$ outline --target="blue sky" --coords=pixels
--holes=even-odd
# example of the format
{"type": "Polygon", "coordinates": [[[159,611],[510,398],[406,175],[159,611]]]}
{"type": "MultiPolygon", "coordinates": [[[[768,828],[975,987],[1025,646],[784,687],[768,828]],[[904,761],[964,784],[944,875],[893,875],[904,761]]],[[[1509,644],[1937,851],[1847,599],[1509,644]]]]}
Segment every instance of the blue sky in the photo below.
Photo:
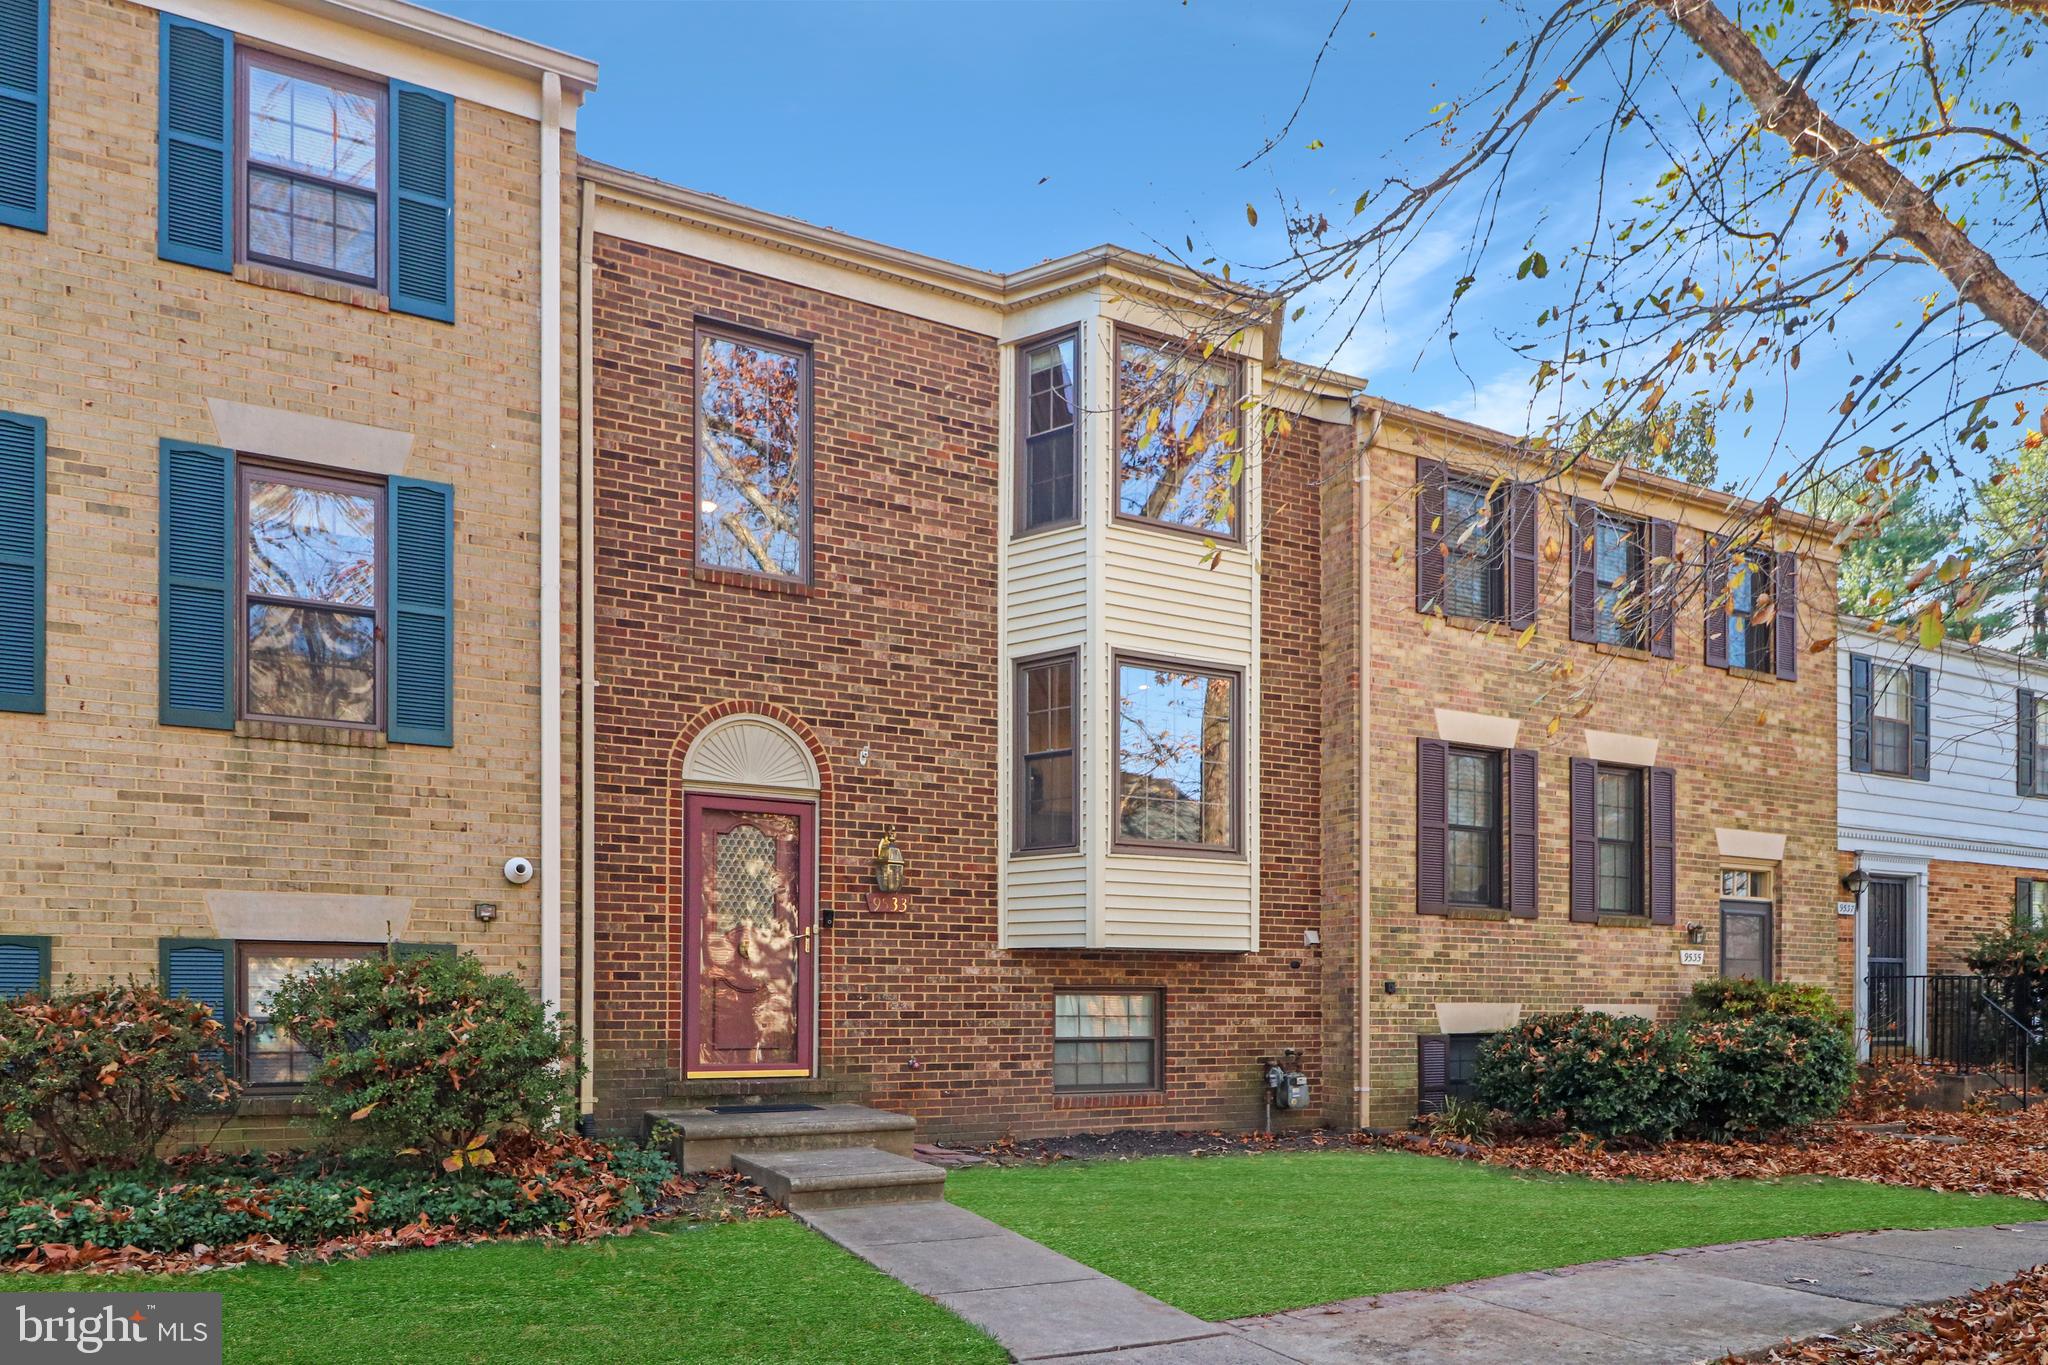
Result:
{"type": "MultiPolygon", "coordinates": [[[[601,85],[580,117],[585,154],[679,184],[974,266],[1007,270],[1108,240],[1145,251],[1193,238],[1197,255],[1247,263],[1269,258],[1282,246],[1277,190],[1342,223],[1357,194],[1396,167],[1427,165],[1438,147],[1410,139],[1440,101],[1472,91],[1523,24],[1495,3],[1353,3],[1293,130],[1271,156],[1242,167],[1291,113],[1342,0],[1133,0],[948,3],[681,3],[668,0],[428,0],[438,9],[598,60],[601,85]],[[1246,202],[1259,205],[1261,227],[1246,224],[1246,202]]],[[[1375,393],[1515,430],[1528,413],[1528,364],[1495,331],[1529,324],[1541,291],[1514,283],[1495,254],[1462,304],[1455,356],[1435,326],[1461,265],[1455,230],[1470,225],[1470,211],[1422,236],[1359,331],[1315,326],[1317,311],[1288,330],[1289,354],[1367,376],[1375,393]]],[[[1882,335],[1837,337],[1829,355],[1808,355],[1798,387],[1753,433],[1724,418],[1720,439],[1723,473],[1762,488],[1829,424],[1844,381],[1889,338],[1898,310],[1865,310],[1882,335]]],[[[1566,122],[1543,129],[1510,178],[1496,246],[1519,255],[1523,231],[1576,232],[1585,176],[1548,175],[1586,129],[1566,122]]],[[[1631,167],[1646,188],[1669,162],[1640,157],[1631,167]]]]}

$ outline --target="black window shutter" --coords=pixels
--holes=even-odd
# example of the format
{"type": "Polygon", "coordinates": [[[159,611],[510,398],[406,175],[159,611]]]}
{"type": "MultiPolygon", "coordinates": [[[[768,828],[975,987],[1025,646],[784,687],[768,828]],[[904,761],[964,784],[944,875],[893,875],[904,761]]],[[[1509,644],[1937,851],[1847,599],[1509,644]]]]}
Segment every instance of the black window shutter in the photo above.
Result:
{"type": "Polygon", "coordinates": [[[1537,540],[1540,522],[1540,489],[1533,483],[1515,483],[1510,488],[1509,501],[1510,515],[1507,584],[1508,613],[1510,625],[1516,628],[1525,628],[1534,622],[1537,615],[1539,584],[1537,540]]]}
{"type": "Polygon", "coordinates": [[[1418,1034],[1417,1042],[1418,1113],[1439,1113],[1443,1110],[1448,1084],[1448,1037],[1441,1034],[1418,1034]]]}
{"type": "Polygon", "coordinates": [[[1784,551],[1776,555],[1772,581],[1773,613],[1771,631],[1776,677],[1785,680],[1796,679],[1798,650],[1798,569],[1796,552],[1784,551]]]}
{"type": "Polygon", "coordinates": [[[1650,919],[1653,924],[1668,925],[1675,923],[1675,770],[1667,767],[1655,767],[1648,771],[1648,814],[1649,836],[1648,880],[1650,919]]]}
{"type": "Polygon", "coordinates": [[[1728,606],[1729,570],[1721,539],[1709,536],[1704,543],[1704,661],[1708,667],[1728,668],[1727,634],[1729,626],[1728,606]]]}
{"type": "Polygon", "coordinates": [[[1866,655],[1850,654],[1849,742],[1851,771],[1866,773],[1873,771],[1871,720],[1873,682],[1871,661],[1866,655]]]}
{"type": "Polygon", "coordinates": [[[1570,814],[1571,818],[1570,919],[1576,922],[1598,922],[1596,777],[1597,766],[1592,759],[1573,758],[1570,763],[1570,814]]]}
{"type": "Polygon", "coordinates": [[[1677,585],[1675,522],[1653,518],[1649,524],[1649,541],[1645,571],[1645,589],[1648,595],[1650,650],[1655,657],[1674,658],[1677,585]]]}
{"type": "Polygon", "coordinates": [[[2041,775],[2037,772],[2036,759],[2037,736],[2035,694],[2029,689],[2021,689],[2017,692],[2016,741],[2016,789],[2019,795],[2030,796],[2041,795],[2041,775]]]}
{"type": "Polygon", "coordinates": [[[1592,503],[1581,500],[1574,503],[1572,513],[1571,581],[1570,596],[1570,635],[1574,641],[1593,642],[1597,637],[1597,601],[1598,589],[1595,562],[1596,509],[1592,503]]]}
{"type": "Polygon", "coordinates": [[[1509,888],[1508,907],[1514,916],[1532,918],[1538,915],[1538,760],[1536,750],[1516,749],[1507,754],[1509,806],[1508,830],[1509,848],[1509,888]]]}
{"type": "Polygon", "coordinates": [[[1441,740],[1421,738],[1417,747],[1417,838],[1416,889],[1418,913],[1443,914],[1448,910],[1447,871],[1448,822],[1447,789],[1448,744],[1441,740]]]}
{"type": "Polygon", "coordinates": [[[1416,604],[1419,611],[1435,612],[1440,606],[1444,569],[1442,544],[1446,506],[1447,468],[1441,461],[1418,460],[1416,466],[1416,604]]]}
{"type": "Polygon", "coordinates": [[[1931,729],[1931,707],[1930,703],[1931,675],[1926,667],[1915,665],[1910,668],[1911,688],[1911,712],[1910,775],[1915,780],[1926,781],[1930,779],[1931,729]]]}

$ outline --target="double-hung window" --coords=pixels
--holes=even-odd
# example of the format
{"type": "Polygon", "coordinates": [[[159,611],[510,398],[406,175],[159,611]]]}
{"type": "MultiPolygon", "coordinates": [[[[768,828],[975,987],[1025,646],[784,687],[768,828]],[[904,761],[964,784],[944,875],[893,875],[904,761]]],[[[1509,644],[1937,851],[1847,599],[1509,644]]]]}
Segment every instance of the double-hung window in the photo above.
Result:
{"type": "Polygon", "coordinates": [[[2021,877],[2015,880],[2014,924],[2022,928],[2037,928],[2048,927],[2048,878],[2021,877]]]}
{"type": "Polygon", "coordinates": [[[382,597],[379,571],[385,489],[383,484],[246,462],[238,463],[242,580],[242,714],[250,718],[376,728],[381,715],[382,597]]]}
{"type": "Polygon", "coordinates": [[[1769,614],[1764,609],[1771,591],[1767,558],[1736,552],[1729,559],[1726,635],[1727,661],[1731,668],[1770,671],[1774,666],[1769,614]]]}
{"type": "Polygon", "coordinates": [[[1601,509],[1594,517],[1595,630],[1598,643],[1641,649],[1649,645],[1649,621],[1644,522],[1601,509]]]}
{"type": "Polygon", "coordinates": [[[1238,537],[1239,473],[1242,467],[1238,403],[1241,379],[1238,361],[1217,356],[1205,360],[1185,347],[1120,331],[1117,341],[1116,419],[1118,474],[1117,517],[1233,540],[1238,537]]]}
{"type": "Polygon", "coordinates": [[[1115,664],[1117,756],[1114,831],[1116,845],[1170,851],[1235,851],[1240,847],[1242,791],[1241,674],[1234,670],[1119,657],[1115,664]]]}
{"type": "Polygon", "coordinates": [[[379,954],[380,946],[348,944],[246,943],[237,944],[236,1011],[247,1019],[241,1041],[241,1077],[245,1084],[255,1087],[297,1085],[308,1080],[319,1061],[292,1037],[273,1026],[270,1016],[271,996],[286,979],[320,968],[337,968],[379,954]]]}
{"type": "Polygon", "coordinates": [[[237,126],[242,209],[241,242],[244,259],[380,288],[383,276],[385,89],[382,85],[244,47],[239,53],[237,126]]]}
{"type": "Polygon", "coordinates": [[[1910,770],[1910,754],[1912,733],[1911,686],[1908,671],[1902,667],[1873,665],[1871,673],[1870,729],[1871,733],[1871,761],[1874,772],[1906,776],[1910,770]]]}
{"type": "Polygon", "coordinates": [[[1019,662],[1016,673],[1017,759],[1015,848],[1020,852],[1073,849],[1077,844],[1078,772],[1076,758],[1076,692],[1077,656],[1068,654],[1019,662]]]}
{"type": "Polygon", "coordinates": [[[808,581],[811,556],[811,493],[810,354],[802,344],[718,329],[700,329],[697,345],[697,529],[694,560],[698,566],[784,580],[808,581]]]}
{"type": "Polygon", "coordinates": [[[1597,847],[1597,911],[1602,914],[1637,915],[1644,913],[1644,849],[1646,832],[1644,778],[1642,769],[1598,765],[1595,780],[1595,823],[1597,847]]]}
{"type": "Polygon", "coordinates": [[[1021,347],[1019,376],[1021,440],[1016,526],[1019,533],[1072,521],[1077,517],[1077,479],[1078,335],[1070,333],[1021,347]]]}
{"type": "Polygon", "coordinates": [[[1505,904],[1502,870],[1503,824],[1502,776],[1503,756],[1500,751],[1454,747],[1449,750],[1446,777],[1447,838],[1446,843],[1446,898],[1451,905],[1500,908],[1505,904]]]}
{"type": "Polygon", "coordinates": [[[1444,560],[1441,606],[1445,615],[1482,620],[1500,619],[1505,615],[1505,583],[1502,526],[1506,520],[1502,489],[1492,491],[1481,481],[1454,476],[1446,480],[1442,540],[1444,560]]]}
{"type": "Polygon", "coordinates": [[[1053,1078],[1055,1091],[1130,1091],[1158,1089],[1161,1085],[1161,996],[1156,990],[1058,994],[1054,998],[1053,1078]]]}

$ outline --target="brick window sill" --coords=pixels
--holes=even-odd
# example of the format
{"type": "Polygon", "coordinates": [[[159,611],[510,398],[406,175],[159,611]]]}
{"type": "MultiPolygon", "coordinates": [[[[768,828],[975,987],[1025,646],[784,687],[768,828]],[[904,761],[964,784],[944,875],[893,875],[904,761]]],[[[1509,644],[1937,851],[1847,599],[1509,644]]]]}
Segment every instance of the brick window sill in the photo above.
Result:
{"type": "Polygon", "coordinates": [[[1646,661],[1652,661],[1658,657],[1651,650],[1602,642],[1595,642],[1593,647],[1596,653],[1606,656],[1646,661]]]}
{"type": "Polygon", "coordinates": [[[1775,684],[1781,681],[1775,672],[1729,666],[1724,670],[1729,676],[1763,684],[1775,684]]]}
{"type": "Polygon", "coordinates": [[[1600,913],[1595,923],[1600,928],[1622,928],[1645,929],[1651,927],[1651,921],[1647,916],[1626,914],[1600,913]]]}
{"type": "Polygon", "coordinates": [[[1053,1106],[1056,1110],[1090,1110],[1156,1107],[1165,1104],[1166,1096],[1163,1091],[1054,1093],[1053,1106]]]}
{"type": "Polygon", "coordinates": [[[238,1118],[309,1118],[317,1116],[318,1110],[303,1099],[298,1087],[286,1090],[246,1091],[238,1098],[233,1115],[238,1118]]]}
{"type": "Polygon", "coordinates": [[[815,597],[823,594],[823,589],[813,584],[703,566],[693,567],[692,576],[697,581],[723,586],[743,588],[784,595],[803,597],[815,597]]]}
{"type": "Polygon", "coordinates": [[[233,266],[233,279],[250,284],[382,313],[390,312],[388,299],[378,291],[339,281],[325,279],[265,265],[242,262],[233,266]]]}
{"type": "Polygon", "coordinates": [[[386,749],[389,743],[385,732],[305,723],[242,720],[236,723],[235,733],[237,737],[361,749],[386,749]]]}
{"type": "Polygon", "coordinates": [[[1496,922],[1506,922],[1512,918],[1510,912],[1504,908],[1452,905],[1444,911],[1444,917],[1456,921],[1496,922]]]}

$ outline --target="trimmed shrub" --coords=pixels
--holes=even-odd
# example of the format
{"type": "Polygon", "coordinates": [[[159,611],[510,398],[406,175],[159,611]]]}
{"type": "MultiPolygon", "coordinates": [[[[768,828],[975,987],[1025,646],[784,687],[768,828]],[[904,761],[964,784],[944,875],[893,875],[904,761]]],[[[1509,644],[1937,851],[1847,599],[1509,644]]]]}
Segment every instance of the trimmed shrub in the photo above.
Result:
{"type": "Polygon", "coordinates": [[[154,985],[132,983],[52,996],[26,995],[0,1003],[0,1140],[14,1159],[54,1165],[68,1172],[130,1168],[154,1163],[158,1146],[180,1123],[226,1107],[239,1089],[225,1069],[230,1030],[202,1003],[166,996],[154,985]]]}
{"type": "Polygon", "coordinates": [[[1847,1033],[1852,1029],[1852,1017],[1824,986],[1804,983],[1764,983],[1746,978],[1729,979],[1715,978],[1696,983],[1679,1015],[1681,1023],[1753,1018],[1761,1015],[1806,1017],[1847,1033]]]}
{"type": "Polygon", "coordinates": [[[1575,1011],[1537,1016],[1491,1038],[1481,1048],[1477,1079],[1482,1100],[1524,1125],[1556,1121],[1599,1138],[1665,1141],[1691,1118],[1693,1053],[1684,1033],[1640,1018],[1575,1011]]]}
{"type": "Polygon", "coordinates": [[[1742,1017],[1695,1021],[1687,1028],[1698,1059],[1694,1081],[1694,1112],[1686,1131],[1716,1141],[1762,1135],[1835,1117],[1844,1107],[1855,1078],[1855,1051],[1847,1033],[1830,1021],[1801,1013],[1763,1013],[1742,1017]]]}
{"type": "Polygon", "coordinates": [[[378,958],[318,969],[286,980],[272,995],[271,1019],[319,1059],[303,1093],[323,1131],[344,1146],[438,1162],[449,1171],[491,1164],[491,1143],[503,1132],[541,1132],[573,1110],[578,1060],[540,1004],[513,977],[490,974],[474,958],[422,955],[395,962],[378,958]]]}

